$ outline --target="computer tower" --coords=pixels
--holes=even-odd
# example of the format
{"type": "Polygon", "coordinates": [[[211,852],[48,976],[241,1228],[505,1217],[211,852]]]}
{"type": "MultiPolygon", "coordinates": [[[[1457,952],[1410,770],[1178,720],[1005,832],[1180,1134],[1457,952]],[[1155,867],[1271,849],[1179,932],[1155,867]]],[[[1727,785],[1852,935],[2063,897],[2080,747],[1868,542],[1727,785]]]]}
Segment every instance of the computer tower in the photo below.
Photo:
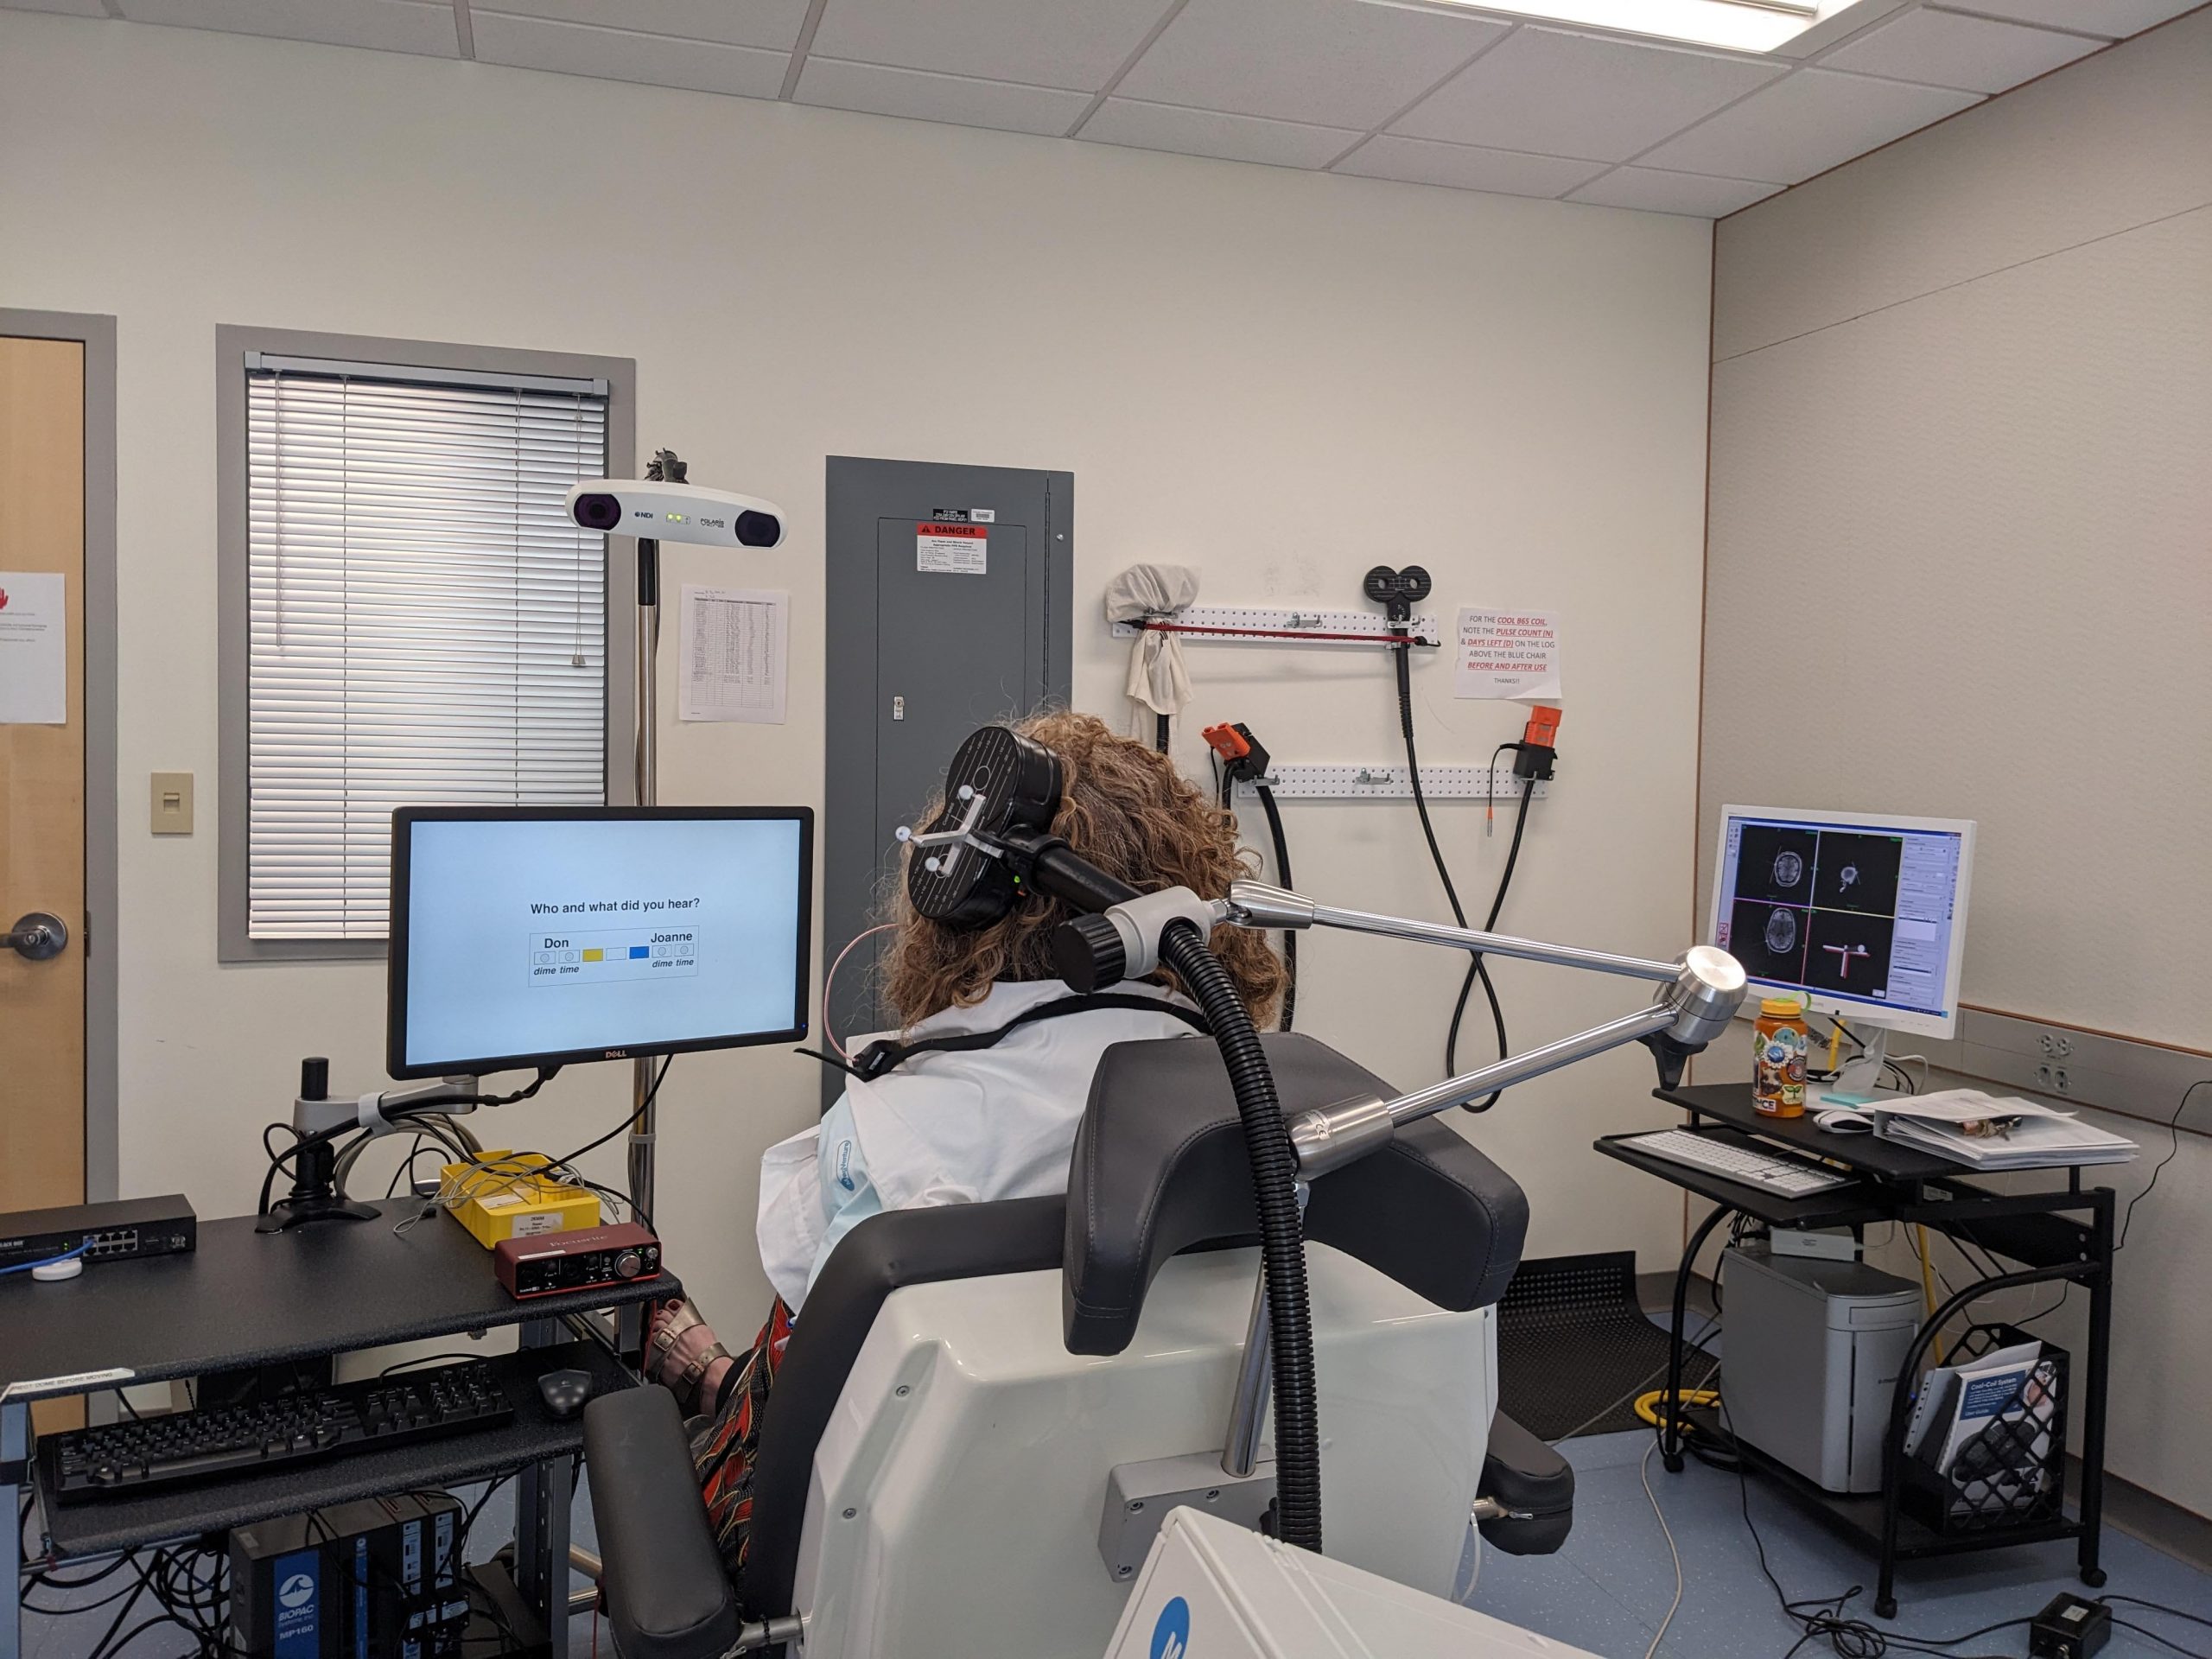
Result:
{"type": "Polygon", "coordinates": [[[470,1611],[458,1543],[461,1507],[448,1496],[410,1494],[372,1499],[236,1529],[230,1535],[232,1646],[246,1659],[451,1659],[458,1654],[470,1611]]]}
{"type": "Polygon", "coordinates": [[[1859,1263],[1773,1255],[1764,1244],[1748,1243],[1724,1250],[1719,1265],[1724,1337],[1723,1399],[1727,1427],[1737,1437],[1834,1494],[1878,1493],[1894,1386],[1922,1317],[1922,1293],[1918,1285],[1859,1263]]]}

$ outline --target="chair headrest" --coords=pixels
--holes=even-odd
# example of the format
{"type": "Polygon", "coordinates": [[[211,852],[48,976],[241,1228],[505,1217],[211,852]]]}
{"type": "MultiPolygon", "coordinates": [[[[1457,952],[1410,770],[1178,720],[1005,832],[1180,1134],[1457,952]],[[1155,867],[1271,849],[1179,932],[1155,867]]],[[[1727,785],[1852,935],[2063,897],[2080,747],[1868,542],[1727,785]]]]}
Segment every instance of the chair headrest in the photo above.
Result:
{"type": "MultiPolygon", "coordinates": [[[[1063,1257],[1065,1341],[1071,1353],[1118,1354],[1133,1338],[1150,1282],[1172,1255],[1204,1243],[1246,1241],[1257,1234],[1256,1211],[1241,1122],[1218,1048],[1205,1039],[1170,1039],[1119,1044],[1106,1050],[1095,1077],[1071,1166],[1063,1257]]],[[[1306,1217],[1306,1236],[1354,1256],[1440,1307],[1459,1312],[1496,1302],[1519,1262],[1528,1221],[1527,1198],[1516,1184],[1440,1119],[1402,1128],[1389,1145],[1314,1182],[1306,1217]]],[[[1363,1096],[1389,1098],[1397,1090],[1326,1046],[1299,1033],[1262,1035],[1285,1117],[1363,1096]]]]}

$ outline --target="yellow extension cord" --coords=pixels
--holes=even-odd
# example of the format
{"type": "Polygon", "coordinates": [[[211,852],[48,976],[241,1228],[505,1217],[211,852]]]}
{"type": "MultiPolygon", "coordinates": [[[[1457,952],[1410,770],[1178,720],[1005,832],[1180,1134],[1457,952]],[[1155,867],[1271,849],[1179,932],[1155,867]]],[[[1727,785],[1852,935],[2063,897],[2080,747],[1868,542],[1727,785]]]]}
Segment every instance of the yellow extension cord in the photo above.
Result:
{"type": "MultiPolygon", "coordinates": [[[[1659,1402],[1667,1398],[1669,1391],[1661,1388],[1639,1395],[1633,1403],[1634,1412],[1641,1421],[1656,1427],[1660,1426],[1659,1402]]],[[[1677,1397],[1679,1408],[1717,1407],[1722,1396],[1718,1390],[1704,1389],[1683,1389],[1677,1397]]],[[[1684,1428],[1689,1427],[1685,1419],[1684,1428]]]]}

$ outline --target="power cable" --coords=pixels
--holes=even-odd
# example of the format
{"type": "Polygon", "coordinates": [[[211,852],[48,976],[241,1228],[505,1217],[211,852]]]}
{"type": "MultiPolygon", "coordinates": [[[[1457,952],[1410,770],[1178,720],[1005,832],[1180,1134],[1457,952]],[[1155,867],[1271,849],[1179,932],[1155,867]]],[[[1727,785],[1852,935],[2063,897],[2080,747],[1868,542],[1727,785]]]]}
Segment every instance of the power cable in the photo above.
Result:
{"type": "Polygon", "coordinates": [[[2114,1251],[2125,1248],[2136,1205],[2150,1195],[2164,1167],[2178,1154],[2178,1125],[2192,1096],[2199,1090],[2212,1085],[2212,1077],[2193,1082],[2183,1092],[2169,1122],[2171,1143],[2169,1152],[2155,1167],[2145,1188],[2130,1200],[2123,1217],[2114,1251]]]}

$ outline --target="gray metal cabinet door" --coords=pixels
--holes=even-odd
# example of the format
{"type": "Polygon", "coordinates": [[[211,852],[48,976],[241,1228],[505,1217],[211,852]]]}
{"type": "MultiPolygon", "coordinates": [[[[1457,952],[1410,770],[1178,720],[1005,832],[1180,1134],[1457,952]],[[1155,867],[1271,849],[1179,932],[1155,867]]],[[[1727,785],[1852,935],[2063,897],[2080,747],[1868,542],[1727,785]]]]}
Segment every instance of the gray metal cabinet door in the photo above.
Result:
{"type": "Polygon", "coordinates": [[[980,726],[1020,717],[1034,708],[1040,696],[1029,625],[1034,589],[1042,594],[1042,574],[1031,571],[1027,527],[996,524],[971,527],[981,535],[941,536],[939,527],[906,518],[879,521],[875,850],[886,869],[897,858],[896,827],[915,823],[942,783],[944,769],[962,741],[980,726]],[[922,569],[918,543],[925,541],[972,541],[956,555],[982,568],[922,569]]]}
{"type": "MultiPolygon", "coordinates": [[[[827,656],[823,962],[888,910],[885,902],[902,867],[895,830],[918,820],[959,743],[979,725],[1016,718],[1070,696],[1072,475],[1063,473],[830,457],[827,475],[827,656]]],[[[878,1001],[874,974],[881,938],[855,950],[838,972],[823,1023],[841,1038],[892,1023],[878,1001]]],[[[825,1104],[842,1084],[832,1072],[825,1076],[825,1104]]]]}

